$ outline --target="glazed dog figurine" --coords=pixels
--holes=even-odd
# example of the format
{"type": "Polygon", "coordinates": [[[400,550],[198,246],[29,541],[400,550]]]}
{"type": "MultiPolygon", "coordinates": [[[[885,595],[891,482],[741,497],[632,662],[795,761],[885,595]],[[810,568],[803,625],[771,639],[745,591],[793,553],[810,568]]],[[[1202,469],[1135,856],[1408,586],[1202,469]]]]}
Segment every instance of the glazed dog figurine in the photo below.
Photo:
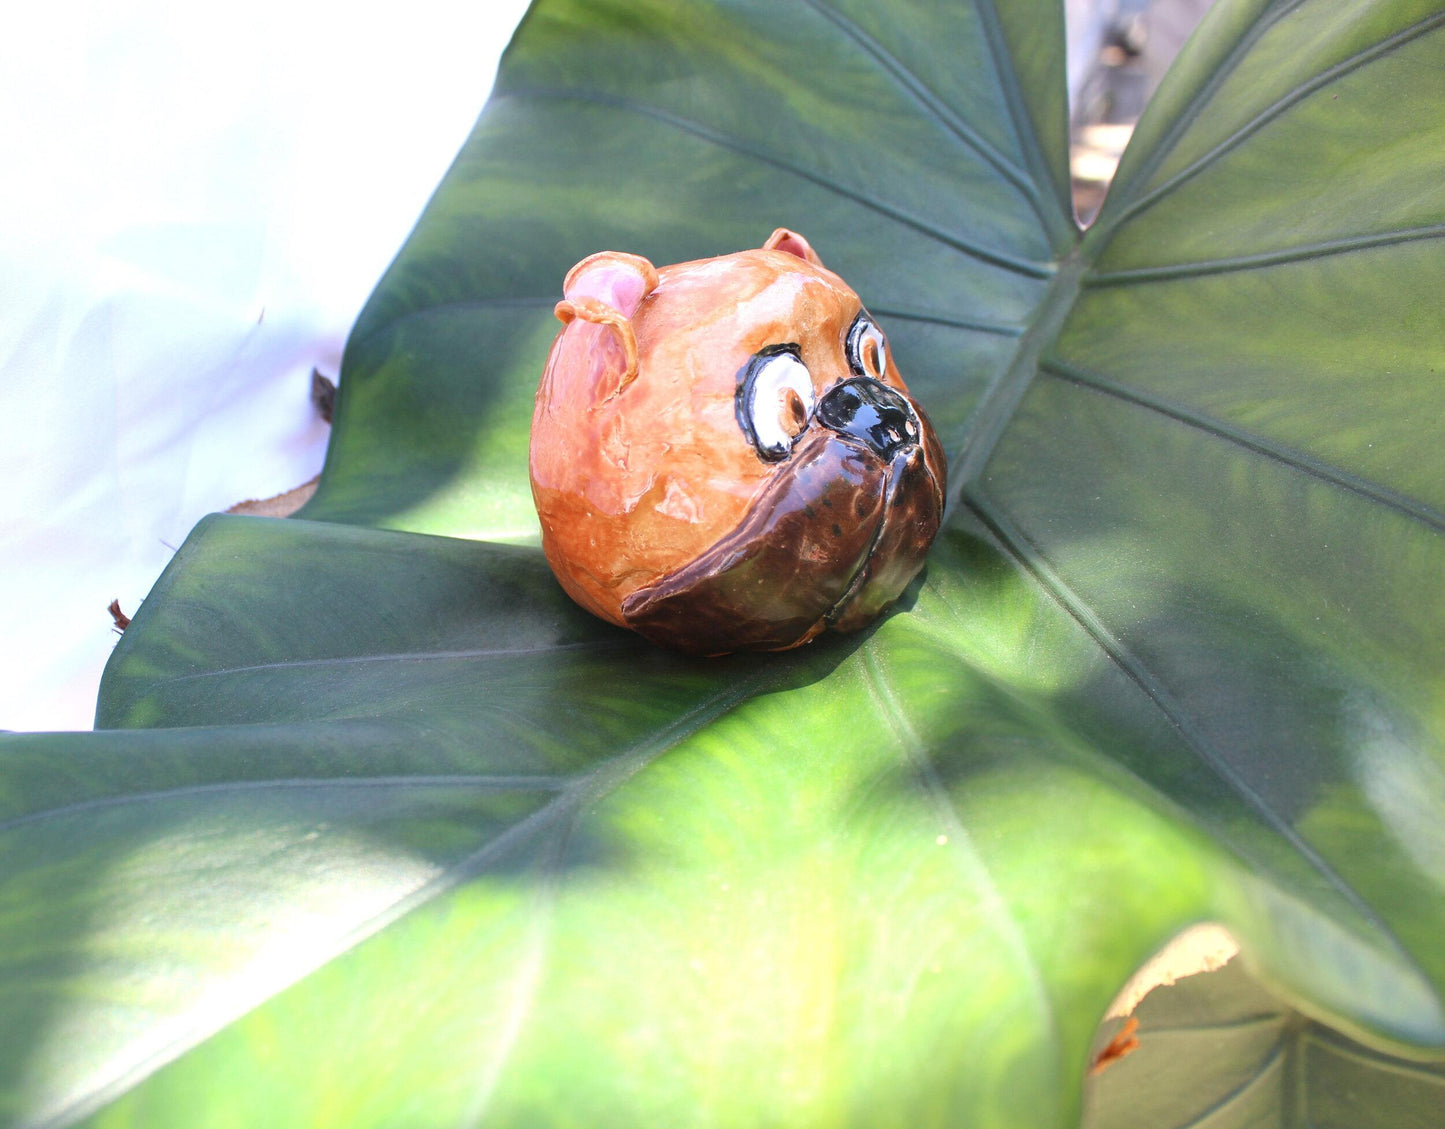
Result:
{"type": "Polygon", "coordinates": [[[782,650],[808,642],[823,631],[860,629],[892,603],[920,570],[944,513],[945,457],[928,420],[906,391],[882,332],[841,277],[827,270],[803,236],[780,228],[758,249],[655,269],[645,258],[617,252],[596,253],[571,268],[555,313],[564,325],[552,347],[538,390],[531,433],[530,472],[547,560],[571,598],[597,615],[677,650],[709,656],[743,649],[782,650]]]}

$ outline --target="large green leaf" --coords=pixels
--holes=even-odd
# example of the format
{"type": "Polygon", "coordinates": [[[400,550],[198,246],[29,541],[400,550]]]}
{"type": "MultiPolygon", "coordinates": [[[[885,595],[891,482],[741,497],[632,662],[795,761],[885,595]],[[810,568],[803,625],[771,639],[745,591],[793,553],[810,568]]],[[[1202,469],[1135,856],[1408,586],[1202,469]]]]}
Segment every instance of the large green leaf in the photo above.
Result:
{"type": "Polygon", "coordinates": [[[208,518],[181,549],[116,650],[92,735],[10,736],[0,747],[0,1116],[15,1124],[180,1125],[1072,1125],[1096,1022],[1127,975],[1174,932],[1201,919],[1224,921],[1282,1004],[1378,1048],[1445,1047],[1445,617],[1439,237],[1445,230],[1445,14],[1438,3],[1222,2],[1150,107],[1100,220],[1081,241],[1067,218],[1060,14],[1053,0],[998,4],[542,0],[525,20],[475,132],[352,334],[329,463],[305,521],[208,518]],[[886,324],[899,364],[945,435],[953,466],[951,512],[923,580],[876,630],[783,655],[683,661],[592,620],[565,601],[536,549],[525,467],[526,427],[562,272],[586,252],[612,246],[666,262],[755,245],[778,223],[800,228],[886,324]]]}

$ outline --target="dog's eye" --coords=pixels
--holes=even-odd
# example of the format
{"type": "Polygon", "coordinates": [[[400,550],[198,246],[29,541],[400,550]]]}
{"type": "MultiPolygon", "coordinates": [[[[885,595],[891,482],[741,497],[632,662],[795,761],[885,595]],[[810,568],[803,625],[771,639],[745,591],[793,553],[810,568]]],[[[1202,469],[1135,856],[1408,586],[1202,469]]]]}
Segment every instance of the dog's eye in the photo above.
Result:
{"type": "Polygon", "coordinates": [[[809,371],[800,358],[796,344],[768,347],[752,357],[739,374],[739,384],[735,402],[738,422],[762,458],[768,461],[777,461],[787,456],[797,438],[807,427],[815,406],[815,395],[809,371]]]}
{"type": "Polygon", "coordinates": [[[887,363],[887,345],[883,334],[865,309],[859,313],[850,327],[846,339],[846,350],[849,366],[855,375],[882,379],[886,373],[887,363]]]}

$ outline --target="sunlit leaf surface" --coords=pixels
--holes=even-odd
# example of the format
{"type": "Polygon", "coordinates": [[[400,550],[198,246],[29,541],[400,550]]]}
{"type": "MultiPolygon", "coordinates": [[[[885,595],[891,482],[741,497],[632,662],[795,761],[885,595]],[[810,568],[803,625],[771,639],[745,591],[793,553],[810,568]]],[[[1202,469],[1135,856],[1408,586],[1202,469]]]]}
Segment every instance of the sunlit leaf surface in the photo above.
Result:
{"type": "MultiPolygon", "coordinates": [[[[1143,122],[1098,223],[1081,240],[1067,214],[1061,18],[1055,4],[542,0],[524,22],[475,132],[353,332],[322,489],[298,521],[213,517],[196,528],[116,649],[91,735],[8,736],[0,749],[0,1117],[15,1125],[240,1126],[672,1125],[1067,1126],[1076,1123],[1096,1023],[1131,970],[1183,926],[1217,919],[1238,936],[1280,1016],[1293,1006],[1371,1046],[1445,1047],[1445,517],[1439,299],[1445,284],[1445,15],[1437,3],[1223,2],[1207,19],[1143,122]],[[566,267],[601,247],[635,251],[662,263],[755,246],[779,223],[799,229],[866,300],[950,448],[951,512],[923,580],[876,630],[777,656],[684,661],[589,618],[561,595],[537,549],[524,460],[531,403],[566,267]]],[[[1292,1056],[1330,1054],[1345,1036],[1280,1020],[1292,1056]]],[[[1249,1063],[1243,1051],[1197,1082],[1201,1108],[1249,1063]]],[[[1350,1060],[1378,1088],[1383,1051],[1350,1060]]],[[[1251,1123],[1295,1124],[1288,1102],[1251,1123]]]]}

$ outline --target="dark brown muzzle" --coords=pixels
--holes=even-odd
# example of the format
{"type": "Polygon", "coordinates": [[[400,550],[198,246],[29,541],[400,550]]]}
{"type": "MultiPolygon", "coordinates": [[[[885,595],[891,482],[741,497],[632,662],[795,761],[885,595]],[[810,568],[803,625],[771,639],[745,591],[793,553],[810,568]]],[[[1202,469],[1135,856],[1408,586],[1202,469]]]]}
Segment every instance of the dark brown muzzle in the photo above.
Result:
{"type": "Polygon", "coordinates": [[[908,398],[874,379],[858,378],[840,383],[818,402],[815,421],[738,528],[693,562],[627,597],[621,608],[628,625],[654,642],[692,653],[714,655],[740,650],[782,650],[805,643],[825,629],[853,630],[864,625],[895,600],[921,568],[943,514],[945,471],[944,454],[926,418],[908,398]]]}

